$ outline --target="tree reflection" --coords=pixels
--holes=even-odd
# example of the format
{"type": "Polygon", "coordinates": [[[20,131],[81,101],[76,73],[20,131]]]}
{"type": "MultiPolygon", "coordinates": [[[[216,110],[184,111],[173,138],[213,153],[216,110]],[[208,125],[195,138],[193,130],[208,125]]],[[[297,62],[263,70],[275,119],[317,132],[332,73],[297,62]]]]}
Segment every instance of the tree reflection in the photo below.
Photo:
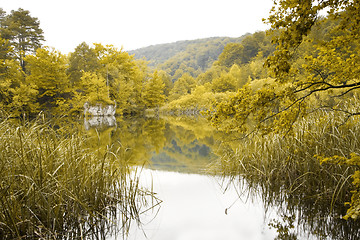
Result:
{"type": "MultiPolygon", "coordinates": [[[[101,130],[92,129],[88,132],[94,136],[94,146],[98,143],[109,145],[120,144],[124,150],[123,155],[131,166],[145,166],[149,168],[173,171],[222,174],[226,185],[235,184],[244,194],[252,196],[260,196],[266,209],[276,209],[278,217],[271,220],[269,226],[277,229],[278,233],[277,239],[358,239],[360,235],[360,224],[356,221],[350,220],[346,221],[340,218],[346,213],[346,208],[343,203],[349,201],[350,197],[351,184],[349,180],[352,171],[351,167],[330,165],[322,166],[314,156],[316,151],[320,151],[318,141],[307,139],[305,135],[298,142],[305,151],[299,151],[299,147],[284,148],[288,143],[280,137],[273,136],[261,140],[256,138],[248,139],[243,139],[239,136],[216,131],[202,118],[183,118],[168,117],[159,119],[153,118],[119,119],[115,127],[101,130]]],[[[288,139],[289,143],[296,140],[288,139]]],[[[325,143],[321,146],[327,147],[325,143]]]]}
{"type": "Polygon", "coordinates": [[[168,117],[166,119],[150,118],[127,118],[119,119],[115,127],[110,126],[106,128],[94,127],[88,130],[87,133],[92,136],[92,146],[99,147],[104,150],[107,145],[119,144],[126,150],[125,155],[131,165],[136,166],[140,166],[145,165],[150,168],[160,168],[169,170],[195,172],[200,168],[204,170],[209,163],[216,157],[212,152],[212,147],[216,144],[215,136],[220,134],[207,124],[205,119],[174,118],[168,117]]]}

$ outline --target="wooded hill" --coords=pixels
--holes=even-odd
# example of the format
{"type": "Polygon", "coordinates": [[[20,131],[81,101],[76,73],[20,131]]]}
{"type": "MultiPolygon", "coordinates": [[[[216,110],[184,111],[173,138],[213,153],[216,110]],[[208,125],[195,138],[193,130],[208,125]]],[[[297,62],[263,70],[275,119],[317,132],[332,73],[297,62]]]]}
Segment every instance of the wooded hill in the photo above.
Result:
{"type": "Polygon", "coordinates": [[[215,37],[192,40],[177,41],[173,43],[159,44],[137,49],[129,52],[130,55],[134,55],[136,59],[145,59],[149,62],[148,66],[159,69],[166,70],[170,75],[174,76],[177,70],[181,68],[192,75],[195,76],[211,67],[214,61],[216,61],[228,43],[240,43],[249,33],[237,38],[223,37],[215,37]]]}

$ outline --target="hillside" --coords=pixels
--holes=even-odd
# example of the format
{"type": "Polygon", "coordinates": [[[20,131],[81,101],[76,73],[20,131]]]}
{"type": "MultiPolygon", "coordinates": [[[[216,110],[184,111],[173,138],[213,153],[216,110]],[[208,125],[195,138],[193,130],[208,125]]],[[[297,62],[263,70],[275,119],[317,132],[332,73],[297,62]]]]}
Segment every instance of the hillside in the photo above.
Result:
{"type": "Polygon", "coordinates": [[[173,43],[161,44],[146,47],[131,51],[129,51],[129,54],[134,55],[136,59],[141,59],[145,58],[149,63],[149,67],[155,67],[166,70],[173,76],[177,70],[181,65],[183,69],[185,68],[193,68],[194,71],[198,70],[203,71],[210,67],[215,60],[216,60],[223,50],[226,44],[233,42],[241,42],[247,34],[238,38],[220,37],[216,37],[193,40],[178,41],[173,43]]]}

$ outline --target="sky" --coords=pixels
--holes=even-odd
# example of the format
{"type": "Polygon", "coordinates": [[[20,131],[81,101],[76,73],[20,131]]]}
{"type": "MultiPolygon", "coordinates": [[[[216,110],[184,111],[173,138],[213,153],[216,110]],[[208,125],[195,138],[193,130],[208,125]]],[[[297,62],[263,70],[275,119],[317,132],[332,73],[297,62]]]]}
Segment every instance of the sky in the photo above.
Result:
{"type": "Polygon", "coordinates": [[[262,22],[262,18],[267,18],[274,0],[63,0],[59,1],[39,0],[0,0],[0,7],[8,13],[19,8],[29,10],[31,16],[39,19],[41,28],[44,32],[45,41],[44,45],[53,47],[65,54],[72,52],[80,43],[85,42],[90,45],[94,43],[111,44],[118,48],[122,48],[126,51],[157,44],[211,37],[239,37],[244,34],[268,29],[269,27],[262,22]]]}

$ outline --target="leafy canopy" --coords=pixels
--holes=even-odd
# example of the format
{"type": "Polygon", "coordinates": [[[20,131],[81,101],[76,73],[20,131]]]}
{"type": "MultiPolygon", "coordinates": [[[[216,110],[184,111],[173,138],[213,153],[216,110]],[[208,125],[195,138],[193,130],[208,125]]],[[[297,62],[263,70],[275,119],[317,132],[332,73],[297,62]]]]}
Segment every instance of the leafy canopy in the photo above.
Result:
{"type": "Polygon", "coordinates": [[[28,71],[32,74],[26,75],[26,82],[35,88],[38,92],[37,97],[37,102],[39,102],[41,108],[44,109],[52,108],[65,110],[66,106],[66,94],[70,91],[69,86],[69,82],[66,73],[67,62],[65,56],[59,52],[46,48],[40,48],[36,50],[36,55],[30,55],[26,56],[25,60],[28,64],[28,71]]]}
{"type": "Polygon", "coordinates": [[[29,54],[35,53],[37,49],[41,47],[44,40],[43,31],[40,27],[40,23],[38,19],[31,16],[29,11],[20,8],[16,11],[11,11],[11,14],[7,15],[5,13],[1,8],[0,11],[0,31],[1,37],[9,41],[9,42],[14,49],[14,53],[15,57],[19,60],[22,68],[25,72],[25,63],[24,58],[29,54]]]}
{"type": "Polygon", "coordinates": [[[355,94],[360,85],[359,75],[360,67],[360,19],[359,2],[343,0],[335,1],[290,0],[276,0],[270,16],[266,21],[272,26],[269,31],[273,36],[273,43],[276,47],[274,54],[269,56],[265,63],[275,80],[266,84],[260,90],[248,85],[227,102],[221,104],[212,112],[211,119],[219,126],[226,120],[232,120],[237,123],[225,128],[246,131],[257,129],[263,133],[274,132],[287,132],[291,129],[294,122],[308,114],[316,108],[342,112],[349,116],[360,115],[360,110],[352,110],[344,108],[342,102],[355,94]],[[329,101],[315,101],[314,98],[329,99],[329,101]],[[327,12],[326,19],[320,15],[327,12]],[[252,127],[247,126],[250,120],[252,127]],[[321,35],[316,33],[320,31],[321,35]]]}

